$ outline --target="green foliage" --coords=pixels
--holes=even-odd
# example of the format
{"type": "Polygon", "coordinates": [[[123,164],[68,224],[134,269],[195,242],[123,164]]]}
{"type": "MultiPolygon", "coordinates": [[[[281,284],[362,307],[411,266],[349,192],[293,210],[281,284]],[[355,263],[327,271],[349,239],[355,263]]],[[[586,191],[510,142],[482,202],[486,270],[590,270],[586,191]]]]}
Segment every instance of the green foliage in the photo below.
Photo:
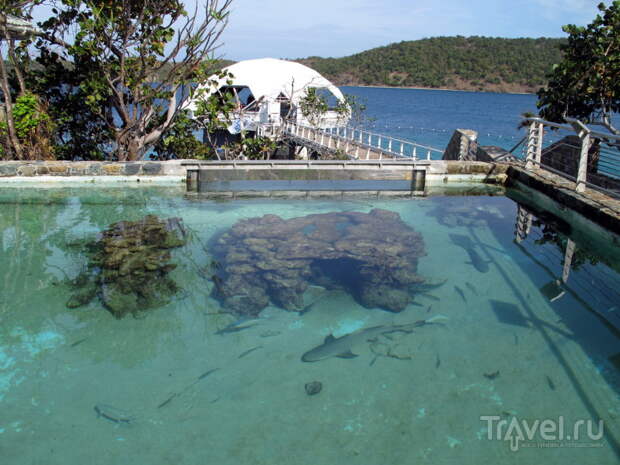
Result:
{"type": "Polygon", "coordinates": [[[81,139],[78,130],[88,135],[97,133],[97,129],[102,129],[88,146],[87,157],[126,160],[138,159],[170,129],[179,108],[179,99],[182,86],[201,82],[217,65],[210,55],[227,18],[230,0],[208,0],[200,5],[206,12],[204,21],[188,14],[181,0],[146,1],[142,0],[62,0],[54,4],[53,16],[41,25],[50,34],[37,42],[43,67],[36,79],[51,84],[50,96],[61,108],[57,110],[63,125],[56,141],[70,150],[64,152],[68,158],[84,157],[77,146],[69,147],[81,139]],[[81,116],[76,126],[66,119],[63,108],[69,108],[81,116]],[[73,31],[69,35],[48,39],[59,31],[73,31]]]}
{"type": "Polygon", "coordinates": [[[620,111],[620,1],[616,0],[607,8],[602,2],[598,7],[601,13],[586,27],[566,25],[563,30],[569,34],[568,41],[562,48],[564,55],[563,60],[555,66],[551,74],[548,86],[538,92],[538,106],[541,117],[554,121],[563,121],[564,115],[589,122],[600,119],[604,121],[614,112],[620,111]]]}
{"type": "Polygon", "coordinates": [[[194,133],[202,128],[199,122],[189,117],[188,111],[181,111],[176,117],[173,125],[168,129],[154,146],[154,153],[151,157],[159,160],[180,159],[208,159],[213,158],[213,151],[211,147],[203,143],[196,138],[194,133]]]}
{"type": "Polygon", "coordinates": [[[246,137],[243,134],[241,140],[235,143],[228,144],[223,147],[225,151],[229,154],[228,158],[235,158],[244,157],[251,160],[258,160],[269,159],[271,154],[276,148],[276,142],[270,138],[258,136],[254,137],[246,137]]]}
{"type": "Polygon", "coordinates": [[[369,85],[427,87],[434,88],[444,87],[466,89],[534,91],[546,82],[546,75],[561,58],[560,44],[565,40],[544,38],[532,39],[513,39],[457,36],[453,37],[438,37],[414,41],[405,41],[377,48],[344,58],[325,58],[311,57],[301,61],[341,85],[369,85]]]}
{"type": "MultiPolygon", "coordinates": [[[[28,159],[46,159],[53,158],[53,149],[50,145],[49,139],[54,127],[50,117],[36,95],[30,93],[26,93],[18,96],[13,105],[13,118],[16,134],[19,141],[23,148],[28,159]]],[[[7,140],[7,134],[8,130],[6,120],[0,121],[0,148],[1,146],[0,158],[8,157],[12,152],[10,145],[7,140]]]]}
{"type": "Polygon", "coordinates": [[[56,53],[43,48],[37,60],[40,66],[32,70],[28,75],[29,86],[43,98],[48,104],[48,111],[55,124],[53,141],[57,158],[63,160],[100,160],[109,159],[114,136],[109,126],[101,116],[102,112],[112,119],[111,108],[102,108],[95,112],[85,104],[87,93],[80,85],[90,71],[87,66],[76,66],[62,60],[56,53]]]}
{"type": "Polygon", "coordinates": [[[233,94],[229,93],[213,92],[214,88],[220,87],[222,82],[226,82],[230,86],[232,83],[232,75],[227,71],[221,70],[212,75],[210,79],[205,79],[203,86],[199,87],[194,93],[194,97],[196,104],[194,115],[199,125],[204,131],[207,141],[214,153],[218,147],[213,137],[220,130],[226,129],[232,122],[237,105],[233,94]]]}
{"type": "Polygon", "coordinates": [[[41,125],[47,125],[51,124],[51,120],[47,114],[41,110],[38,99],[32,93],[28,93],[18,97],[15,102],[13,109],[13,113],[15,121],[15,126],[18,136],[21,140],[25,140],[29,139],[37,128],[41,125]]]}
{"type": "Polygon", "coordinates": [[[268,159],[276,147],[276,142],[267,137],[256,136],[256,137],[242,139],[243,149],[243,154],[249,159],[268,159]]]}
{"type": "Polygon", "coordinates": [[[318,94],[315,88],[310,87],[306,89],[306,94],[300,99],[299,106],[302,114],[312,126],[317,126],[320,122],[321,117],[329,110],[328,102],[324,96],[318,94]]]}

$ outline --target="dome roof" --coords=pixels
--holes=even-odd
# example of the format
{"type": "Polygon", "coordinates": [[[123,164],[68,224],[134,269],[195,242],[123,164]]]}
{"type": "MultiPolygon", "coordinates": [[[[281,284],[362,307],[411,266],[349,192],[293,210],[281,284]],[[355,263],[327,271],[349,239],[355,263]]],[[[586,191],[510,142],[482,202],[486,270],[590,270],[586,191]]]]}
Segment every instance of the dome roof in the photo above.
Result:
{"type": "MultiPolygon", "coordinates": [[[[262,58],[242,61],[224,68],[232,74],[232,86],[247,86],[257,101],[262,97],[266,100],[275,100],[282,94],[296,104],[305,94],[306,88],[327,88],[340,101],[344,101],[344,96],[338,88],[316,71],[304,65],[295,62],[270,58],[262,58]]],[[[218,80],[217,88],[227,85],[226,80],[218,80]]],[[[192,101],[186,108],[193,109],[192,101]]]]}
{"type": "Polygon", "coordinates": [[[248,86],[257,100],[263,96],[269,99],[276,99],[281,93],[292,100],[296,100],[303,96],[307,87],[321,88],[328,88],[341,102],[344,98],[338,88],[316,71],[300,63],[270,58],[241,61],[226,68],[233,76],[233,86],[248,86]]]}

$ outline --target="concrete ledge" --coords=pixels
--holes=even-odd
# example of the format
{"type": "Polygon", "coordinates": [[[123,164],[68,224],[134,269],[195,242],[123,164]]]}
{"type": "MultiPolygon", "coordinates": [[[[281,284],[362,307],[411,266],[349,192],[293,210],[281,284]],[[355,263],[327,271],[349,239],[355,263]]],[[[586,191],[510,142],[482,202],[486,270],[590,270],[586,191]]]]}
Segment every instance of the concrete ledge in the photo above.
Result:
{"type": "Polygon", "coordinates": [[[620,200],[609,197],[597,191],[589,189],[584,194],[578,193],[574,190],[575,183],[546,171],[540,170],[528,171],[516,166],[510,166],[507,171],[508,179],[507,186],[518,186],[517,182],[537,190],[566,207],[575,211],[592,221],[616,233],[620,233],[620,200]]]}
{"type": "Polygon", "coordinates": [[[0,177],[0,186],[21,185],[26,184],[30,185],[35,184],[95,184],[99,185],[104,184],[156,184],[160,185],[165,184],[180,184],[185,182],[185,176],[170,175],[150,176],[127,176],[123,175],[111,176],[106,175],[98,176],[81,176],[79,175],[71,176],[37,175],[35,176],[22,176],[0,177]]]}
{"type": "Polygon", "coordinates": [[[115,176],[138,176],[142,177],[169,176],[186,176],[186,169],[182,164],[185,160],[160,161],[112,162],[86,161],[0,161],[0,181],[10,177],[18,177],[22,178],[47,176],[52,177],[92,177],[115,176]]]}

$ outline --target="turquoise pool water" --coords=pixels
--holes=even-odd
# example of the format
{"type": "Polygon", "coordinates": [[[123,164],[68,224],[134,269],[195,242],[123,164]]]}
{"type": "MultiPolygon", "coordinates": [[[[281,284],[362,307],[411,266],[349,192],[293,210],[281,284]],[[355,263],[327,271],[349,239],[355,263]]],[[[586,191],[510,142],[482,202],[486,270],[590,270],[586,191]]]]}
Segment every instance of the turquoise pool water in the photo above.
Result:
{"type": "MultiPolygon", "coordinates": [[[[185,195],[181,188],[49,188],[0,188],[0,456],[3,464],[99,464],[122,463],[175,464],[463,464],[618,463],[620,438],[620,340],[616,328],[620,311],[620,247],[612,235],[588,234],[554,215],[516,203],[530,197],[517,192],[397,199],[354,196],[348,198],[207,200],[185,195]],[[274,214],[283,220],[318,215],[295,231],[279,232],[276,239],[291,244],[294,233],[312,237],[326,217],[338,232],[350,231],[353,216],[377,211],[402,226],[404,234],[369,234],[383,225],[377,223],[356,239],[376,255],[387,249],[410,250],[411,244],[398,241],[405,237],[421,238],[424,248],[411,262],[424,283],[397,290],[402,312],[370,307],[361,286],[400,282],[387,272],[384,281],[360,281],[360,261],[315,256],[296,312],[279,307],[286,299],[266,287],[267,301],[252,315],[242,314],[254,304],[244,289],[231,305],[216,289],[228,280],[226,246],[251,247],[251,235],[217,241],[242,221],[274,214]],[[168,304],[117,319],[105,307],[100,294],[80,308],[66,307],[74,290],[69,283],[85,271],[88,260],[84,245],[115,222],[139,220],[150,214],[163,218],[180,218],[187,244],[170,250],[170,262],[178,265],[167,275],[180,287],[168,304]],[[320,382],[322,390],[309,396],[305,384],[320,382]],[[567,248],[573,251],[570,267],[564,267],[567,248]]],[[[255,286],[266,286],[266,273],[246,277],[255,286]]]]}

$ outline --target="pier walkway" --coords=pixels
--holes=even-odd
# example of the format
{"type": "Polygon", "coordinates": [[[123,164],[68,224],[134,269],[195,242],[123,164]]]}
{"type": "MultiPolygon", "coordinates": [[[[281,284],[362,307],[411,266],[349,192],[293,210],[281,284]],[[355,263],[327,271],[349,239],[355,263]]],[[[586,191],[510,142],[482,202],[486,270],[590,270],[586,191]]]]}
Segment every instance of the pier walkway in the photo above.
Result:
{"type": "Polygon", "coordinates": [[[347,127],[340,127],[324,129],[311,127],[289,122],[284,125],[283,131],[285,138],[312,151],[320,153],[329,153],[333,155],[340,155],[344,158],[356,160],[408,159],[413,160],[437,160],[442,159],[444,151],[436,148],[397,138],[367,131],[362,129],[347,127]]]}

